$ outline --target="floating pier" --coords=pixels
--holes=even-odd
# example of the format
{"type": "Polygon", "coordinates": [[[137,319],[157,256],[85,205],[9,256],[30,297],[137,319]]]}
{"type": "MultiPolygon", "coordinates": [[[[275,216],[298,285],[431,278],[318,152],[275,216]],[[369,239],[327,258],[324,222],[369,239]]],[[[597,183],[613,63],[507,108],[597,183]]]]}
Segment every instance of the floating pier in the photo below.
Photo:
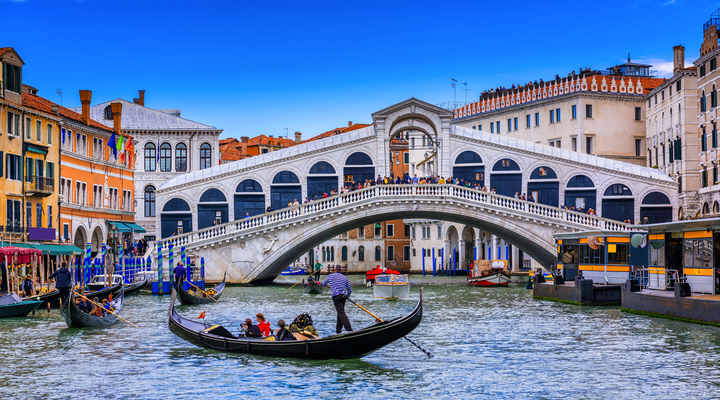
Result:
{"type": "Polygon", "coordinates": [[[575,281],[566,283],[558,284],[551,282],[535,284],[533,288],[533,298],[560,302],[579,305],[596,306],[621,306],[621,285],[596,285],[591,279],[576,279],[575,281]]]}

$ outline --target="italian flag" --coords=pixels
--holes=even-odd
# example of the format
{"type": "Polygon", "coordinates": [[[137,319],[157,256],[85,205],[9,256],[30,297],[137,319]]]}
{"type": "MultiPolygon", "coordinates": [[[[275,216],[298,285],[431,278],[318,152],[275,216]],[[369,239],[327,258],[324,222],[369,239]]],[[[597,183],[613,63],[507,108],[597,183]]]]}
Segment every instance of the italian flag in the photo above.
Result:
{"type": "Polygon", "coordinates": [[[123,141],[124,141],[122,133],[121,135],[120,133],[119,138],[116,142],[116,149],[120,154],[120,162],[123,162],[124,160],[123,147],[123,141]]]}

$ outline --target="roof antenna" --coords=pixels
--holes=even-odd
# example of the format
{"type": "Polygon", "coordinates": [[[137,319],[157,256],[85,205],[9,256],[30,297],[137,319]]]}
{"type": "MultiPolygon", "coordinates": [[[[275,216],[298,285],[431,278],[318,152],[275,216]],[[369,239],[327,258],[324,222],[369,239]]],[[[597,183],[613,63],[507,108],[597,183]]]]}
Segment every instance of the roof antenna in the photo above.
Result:
{"type": "Polygon", "coordinates": [[[287,140],[288,136],[288,128],[283,128],[286,132],[285,136],[287,140]]]}
{"type": "Polygon", "coordinates": [[[59,95],[61,102],[61,107],[62,105],[62,90],[63,89],[60,88],[56,89],[56,93],[58,97],[59,95]]]}
{"type": "Polygon", "coordinates": [[[467,93],[469,90],[467,87],[467,82],[465,82],[461,84],[465,86],[465,88],[463,89],[461,89],[465,91],[465,105],[467,105],[468,104],[467,99],[467,93]]]}
{"type": "Polygon", "coordinates": [[[630,53],[628,53],[628,63],[630,63],[631,62],[630,57],[630,53]]]}

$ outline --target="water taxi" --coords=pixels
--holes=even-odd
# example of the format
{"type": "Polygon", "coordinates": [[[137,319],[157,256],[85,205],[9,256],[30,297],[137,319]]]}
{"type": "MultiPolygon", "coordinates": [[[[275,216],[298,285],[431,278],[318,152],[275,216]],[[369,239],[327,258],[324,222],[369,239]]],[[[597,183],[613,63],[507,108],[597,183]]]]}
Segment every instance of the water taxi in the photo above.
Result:
{"type": "Polygon", "coordinates": [[[408,298],[410,289],[409,276],[406,274],[382,274],[375,277],[375,282],[373,286],[374,298],[390,299],[404,299],[408,298]]]}

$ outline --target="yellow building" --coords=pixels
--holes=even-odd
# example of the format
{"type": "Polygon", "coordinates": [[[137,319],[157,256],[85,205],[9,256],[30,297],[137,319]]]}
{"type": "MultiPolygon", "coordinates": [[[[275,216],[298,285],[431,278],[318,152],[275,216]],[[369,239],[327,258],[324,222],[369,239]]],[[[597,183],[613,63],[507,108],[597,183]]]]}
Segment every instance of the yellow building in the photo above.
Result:
{"type": "Polygon", "coordinates": [[[15,244],[31,242],[41,243],[58,240],[58,232],[59,212],[58,208],[59,146],[58,140],[60,127],[59,109],[44,110],[38,106],[36,89],[22,83],[22,69],[25,64],[12,47],[0,48],[0,61],[2,65],[2,75],[0,83],[0,189],[0,227],[3,241],[15,244]]]}

